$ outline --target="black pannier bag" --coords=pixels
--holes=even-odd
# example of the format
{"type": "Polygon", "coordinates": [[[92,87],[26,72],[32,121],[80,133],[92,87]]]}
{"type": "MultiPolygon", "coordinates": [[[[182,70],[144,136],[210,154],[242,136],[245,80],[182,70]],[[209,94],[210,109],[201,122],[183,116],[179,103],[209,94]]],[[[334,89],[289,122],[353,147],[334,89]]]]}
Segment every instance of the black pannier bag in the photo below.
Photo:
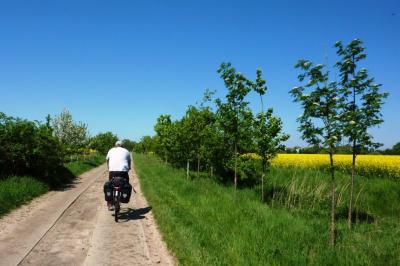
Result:
{"type": "Polygon", "coordinates": [[[128,182],[124,182],[121,187],[121,197],[120,199],[121,203],[129,203],[130,197],[131,197],[132,187],[130,183],[128,182]]]}
{"type": "Polygon", "coordinates": [[[111,181],[106,181],[104,185],[104,189],[105,201],[112,201],[113,196],[112,192],[113,194],[113,185],[111,181]]]}
{"type": "Polygon", "coordinates": [[[120,202],[123,203],[129,203],[131,195],[132,189],[132,187],[130,183],[123,178],[117,178],[119,177],[115,178],[114,178],[110,181],[105,182],[104,187],[105,201],[112,201],[113,199],[113,186],[117,186],[121,187],[121,195],[120,202]]]}

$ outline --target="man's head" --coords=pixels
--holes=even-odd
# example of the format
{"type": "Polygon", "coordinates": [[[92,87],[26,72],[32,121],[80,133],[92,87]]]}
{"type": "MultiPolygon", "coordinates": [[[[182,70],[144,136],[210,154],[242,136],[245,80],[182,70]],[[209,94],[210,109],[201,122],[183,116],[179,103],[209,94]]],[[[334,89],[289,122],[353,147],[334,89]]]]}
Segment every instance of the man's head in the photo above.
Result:
{"type": "Polygon", "coordinates": [[[117,140],[119,141],[116,141],[115,146],[118,147],[122,147],[123,143],[121,140],[117,140]]]}

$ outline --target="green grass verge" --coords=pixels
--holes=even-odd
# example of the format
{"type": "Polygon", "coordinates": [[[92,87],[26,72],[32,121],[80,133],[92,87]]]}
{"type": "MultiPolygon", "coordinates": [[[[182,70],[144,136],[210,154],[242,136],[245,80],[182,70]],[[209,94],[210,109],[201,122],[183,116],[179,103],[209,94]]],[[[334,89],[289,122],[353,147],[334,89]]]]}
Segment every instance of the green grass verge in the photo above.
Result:
{"type": "MultiPolygon", "coordinates": [[[[187,182],[184,170],[175,169],[150,156],[134,154],[135,164],[145,195],[152,207],[161,232],[169,247],[182,265],[384,265],[396,265],[400,259],[400,229],[399,216],[384,215],[372,223],[358,222],[352,231],[348,231],[345,218],[338,219],[338,242],[335,250],[329,246],[329,207],[322,198],[321,204],[314,204],[314,211],[307,205],[285,205],[286,201],[270,198],[268,204],[260,202],[257,189],[242,189],[235,192],[231,187],[224,186],[210,179],[199,178],[187,182]]],[[[268,190],[273,193],[271,187],[285,187],[285,182],[293,181],[294,176],[307,178],[310,172],[293,172],[281,173],[282,184],[278,182],[279,174],[271,172],[271,184],[268,190]]],[[[327,176],[321,176],[322,180],[329,180],[327,176]]],[[[392,201],[391,206],[398,203],[392,201]]]]}
{"type": "Polygon", "coordinates": [[[88,160],[82,160],[73,162],[66,164],[66,168],[75,176],[80,175],[80,174],[100,165],[105,162],[105,156],[101,155],[97,155],[99,156],[95,156],[88,160]]]}
{"type": "Polygon", "coordinates": [[[65,167],[60,169],[56,175],[50,178],[43,180],[28,176],[17,176],[8,178],[4,180],[0,180],[0,217],[23,204],[28,202],[34,198],[43,194],[54,188],[59,188],[67,184],[73,180],[73,178],[90,169],[100,165],[105,161],[104,156],[96,156],[89,160],[72,162],[65,165],[65,167]]]}
{"type": "Polygon", "coordinates": [[[31,200],[36,197],[45,193],[49,190],[49,186],[43,182],[36,179],[32,177],[26,176],[20,177],[12,177],[5,180],[0,180],[0,217],[8,212],[13,209],[31,200]]]}
{"type": "MultiPolygon", "coordinates": [[[[278,204],[282,206],[304,210],[308,213],[312,210],[322,214],[330,208],[331,200],[331,186],[329,174],[323,171],[302,169],[276,168],[272,168],[267,177],[266,191],[268,196],[267,200],[270,205],[278,204]]],[[[391,217],[400,219],[400,201],[400,183],[392,179],[384,179],[380,177],[375,178],[371,177],[356,176],[355,181],[354,204],[355,202],[355,215],[360,217],[360,219],[371,219],[380,221],[391,217]]],[[[336,170],[337,207],[339,215],[347,215],[348,209],[350,189],[350,176],[336,170]]],[[[258,186],[257,193],[262,194],[258,186]]]]}

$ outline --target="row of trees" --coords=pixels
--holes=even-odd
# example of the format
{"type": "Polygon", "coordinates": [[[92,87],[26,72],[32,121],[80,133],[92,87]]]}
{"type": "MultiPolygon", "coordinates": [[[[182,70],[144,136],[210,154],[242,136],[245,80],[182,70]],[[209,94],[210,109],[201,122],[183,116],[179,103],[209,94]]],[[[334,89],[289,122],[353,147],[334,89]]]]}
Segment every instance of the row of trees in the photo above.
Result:
{"type": "MultiPolygon", "coordinates": [[[[328,154],[329,150],[319,146],[314,146],[304,147],[297,146],[293,147],[287,147],[284,152],[291,154],[295,153],[304,154],[328,154]]],[[[389,148],[383,150],[374,148],[364,149],[360,149],[360,154],[367,155],[400,155],[400,142],[389,148]]],[[[335,148],[335,153],[340,154],[352,154],[352,145],[348,144],[344,144],[346,145],[340,145],[335,148]]]]}
{"type": "MultiPolygon", "coordinates": [[[[37,121],[29,121],[25,119],[15,118],[0,112],[0,178],[4,178],[15,175],[29,175],[46,179],[57,173],[58,169],[66,162],[76,159],[88,158],[88,156],[100,154],[104,155],[115,143],[119,139],[112,132],[100,133],[93,137],[89,135],[86,124],[74,121],[70,112],[65,109],[60,115],[53,117],[47,116],[44,123],[37,121]]],[[[129,140],[124,140],[125,147],[132,150],[135,143],[129,140]]]]}
{"type": "MultiPolygon", "coordinates": [[[[87,125],[82,122],[73,121],[72,114],[65,108],[61,113],[61,114],[52,118],[48,115],[47,120],[49,125],[50,124],[54,134],[59,140],[61,144],[65,147],[66,155],[69,153],[74,154],[90,153],[90,150],[95,151],[103,155],[113,146],[118,139],[116,135],[111,132],[100,133],[94,136],[90,136],[87,127],[87,125]]],[[[131,151],[134,147],[136,143],[133,141],[128,139],[124,139],[123,142],[126,148],[131,151]]]]}
{"type": "MultiPolygon", "coordinates": [[[[111,132],[100,133],[92,137],[89,135],[87,124],[79,121],[74,121],[71,113],[66,108],[59,115],[52,118],[47,115],[47,124],[52,130],[53,134],[59,141],[64,148],[64,155],[67,156],[81,155],[96,152],[104,155],[115,143],[119,138],[111,132]]],[[[132,150],[135,144],[134,142],[128,139],[123,140],[124,144],[127,149],[132,150]]]]}
{"type": "Polygon", "coordinates": [[[330,81],[330,73],[326,66],[321,64],[315,65],[311,61],[302,59],[295,65],[301,72],[297,79],[304,84],[294,88],[290,91],[295,101],[301,103],[304,112],[298,119],[303,139],[313,146],[322,147],[329,151],[330,163],[330,170],[332,182],[331,234],[331,242],[333,246],[336,240],[335,213],[336,206],[335,173],[333,156],[336,152],[337,147],[341,145],[342,139],[346,139],[351,147],[352,161],[350,196],[348,215],[348,227],[351,228],[352,224],[354,181],[356,173],[356,158],[363,150],[374,149],[382,145],[373,141],[373,137],[367,130],[382,123],[381,107],[388,94],[380,92],[381,84],[376,84],[369,75],[367,70],[359,67],[360,61],[366,58],[365,48],[359,39],[355,39],[346,46],[339,41],[335,45],[339,59],[335,65],[340,77],[339,81],[330,81]]]}
{"type": "Polygon", "coordinates": [[[380,154],[389,155],[400,155],[400,142],[399,142],[394,145],[393,145],[391,149],[386,149],[382,151],[379,151],[380,154]]]}
{"type": "MultiPolygon", "coordinates": [[[[186,166],[188,178],[190,164],[197,162],[197,171],[205,170],[216,171],[218,175],[227,180],[231,176],[236,189],[238,180],[242,182],[260,180],[263,185],[269,163],[279,150],[284,150],[282,143],[290,137],[282,132],[282,121],[274,115],[272,108],[264,108],[263,97],[267,89],[261,70],[257,70],[255,81],[250,80],[233,68],[230,63],[223,63],[218,70],[228,91],[224,100],[215,99],[215,111],[210,105],[212,93],[207,91],[200,107],[189,106],[183,118],[172,122],[170,115],[160,115],[155,126],[156,136],[143,138],[137,146],[137,151],[149,152],[154,151],[167,162],[180,167],[186,166]],[[250,108],[246,98],[251,91],[260,95],[260,110],[255,116],[250,108]],[[252,153],[257,153],[261,158],[257,166],[249,160],[252,153]]],[[[335,44],[339,60],[334,66],[340,77],[340,81],[331,81],[329,67],[321,64],[314,65],[310,60],[300,59],[295,67],[301,71],[297,79],[303,84],[290,90],[295,102],[300,103],[304,111],[298,120],[303,139],[318,150],[327,152],[330,159],[330,170],[332,186],[331,225],[331,245],[336,243],[336,227],[335,223],[336,201],[335,172],[334,154],[343,149],[347,149],[352,155],[352,167],[348,222],[349,229],[352,224],[353,201],[356,158],[358,154],[379,147],[379,143],[374,142],[368,130],[372,127],[382,123],[381,107],[388,94],[380,92],[381,84],[376,84],[365,69],[359,67],[360,62],[367,57],[361,40],[355,39],[346,46],[339,42],[335,44]]]]}
{"type": "Polygon", "coordinates": [[[272,108],[264,108],[263,97],[267,89],[261,70],[257,70],[255,81],[247,78],[228,63],[222,63],[218,71],[228,90],[224,100],[218,98],[213,101],[213,92],[207,90],[200,106],[189,106],[184,116],[174,122],[169,115],[161,115],[157,120],[155,127],[156,136],[152,137],[146,136],[136,145],[136,151],[141,152],[153,151],[166,161],[178,167],[186,167],[188,179],[190,175],[190,169],[197,171],[209,171],[210,175],[216,174],[225,181],[232,180],[236,189],[238,185],[254,184],[259,182],[263,185],[268,166],[270,161],[280,149],[284,149],[283,142],[287,140],[289,136],[283,133],[281,119],[273,115],[272,108]],[[257,93],[260,97],[260,110],[254,115],[246,99],[249,93],[257,93]],[[255,153],[261,155],[261,160],[254,166],[244,154],[255,153]]]}
{"type": "Polygon", "coordinates": [[[57,171],[57,168],[61,166],[63,162],[62,146],[58,138],[53,135],[51,127],[48,123],[44,124],[17,118],[10,117],[0,112],[0,178],[4,178],[13,175],[30,175],[43,177],[47,177],[57,171]]]}

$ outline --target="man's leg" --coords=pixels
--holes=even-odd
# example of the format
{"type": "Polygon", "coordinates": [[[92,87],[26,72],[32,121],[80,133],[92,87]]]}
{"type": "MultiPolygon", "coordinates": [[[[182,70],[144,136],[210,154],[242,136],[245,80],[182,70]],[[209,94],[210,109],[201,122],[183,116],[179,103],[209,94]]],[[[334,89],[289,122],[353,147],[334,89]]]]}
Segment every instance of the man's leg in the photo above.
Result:
{"type": "Polygon", "coordinates": [[[124,172],[124,177],[129,184],[129,176],[128,172],[124,172]]]}
{"type": "MultiPolygon", "coordinates": [[[[107,201],[107,207],[109,211],[112,211],[113,210],[113,206],[112,201],[107,201]]],[[[113,172],[109,172],[109,181],[111,181],[112,177],[113,179],[114,174],[113,172]]]]}

